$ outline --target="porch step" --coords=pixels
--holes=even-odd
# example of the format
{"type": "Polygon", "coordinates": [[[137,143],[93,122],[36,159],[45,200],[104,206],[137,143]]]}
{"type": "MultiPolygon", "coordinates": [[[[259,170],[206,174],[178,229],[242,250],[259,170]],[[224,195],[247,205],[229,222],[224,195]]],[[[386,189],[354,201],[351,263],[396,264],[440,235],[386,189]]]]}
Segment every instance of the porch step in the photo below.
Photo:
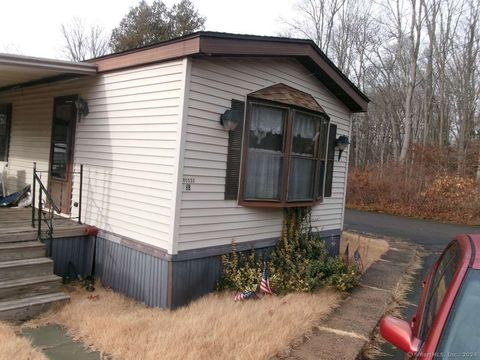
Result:
{"type": "Polygon", "coordinates": [[[61,290],[61,278],[52,274],[53,275],[37,276],[28,278],[9,280],[0,282],[0,301],[19,299],[26,297],[30,297],[34,296],[60,292],[61,290]]]}
{"type": "Polygon", "coordinates": [[[48,309],[52,305],[65,303],[69,300],[69,296],[60,292],[55,293],[28,297],[20,299],[4,301],[0,301],[0,320],[11,320],[22,321],[33,317],[48,309]]]}
{"type": "Polygon", "coordinates": [[[23,279],[28,278],[34,276],[38,276],[51,275],[53,272],[53,260],[46,258],[35,258],[33,259],[26,259],[0,262],[0,281],[4,282],[3,281],[15,279],[23,279]]]}
{"type": "Polygon", "coordinates": [[[0,261],[8,261],[26,259],[37,258],[45,256],[45,245],[38,241],[21,241],[23,242],[0,243],[0,261]]]}
{"type": "Polygon", "coordinates": [[[37,234],[36,229],[35,231],[17,232],[13,232],[9,233],[9,232],[0,233],[0,244],[3,243],[17,242],[32,241],[37,240],[37,234]]]}

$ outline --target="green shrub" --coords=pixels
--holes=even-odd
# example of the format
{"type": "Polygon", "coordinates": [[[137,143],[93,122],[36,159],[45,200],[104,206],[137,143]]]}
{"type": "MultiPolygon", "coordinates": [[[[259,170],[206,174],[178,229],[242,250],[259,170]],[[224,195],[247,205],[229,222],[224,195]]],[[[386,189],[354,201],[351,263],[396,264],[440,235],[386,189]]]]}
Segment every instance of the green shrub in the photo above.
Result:
{"type": "Polygon", "coordinates": [[[328,258],[323,262],[317,262],[311,266],[309,276],[308,274],[313,289],[326,285],[333,287],[338,290],[342,291],[346,291],[352,288],[357,282],[359,278],[359,272],[354,266],[346,264],[343,259],[339,257],[328,258]]]}
{"type": "Polygon", "coordinates": [[[219,284],[219,289],[231,289],[241,291],[252,291],[256,292],[259,284],[259,280],[261,277],[261,266],[259,260],[256,255],[255,250],[250,250],[238,253],[236,248],[236,244],[233,241],[232,246],[232,253],[227,255],[222,256],[223,270],[223,276],[219,284]]]}
{"type": "Polygon", "coordinates": [[[227,288],[239,291],[256,291],[262,274],[263,263],[267,262],[270,274],[270,283],[272,288],[276,293],[301,292],[310,292],[326,285],[331,286],[344,292],[354,286],[358,279],[359,274],[355,268],[344,263],[340,257],[332,258],[327,256],[324,244],[320,237],[311,230],[311,213],[310,208],[290,208],[284,210],[284,218],[281,237],[278,244],[270,254],[257,254],[254,250],[238,253],[234,243],[232,254],[224,255],[222,259],[224,270],[223,278],[220,283],[220,288],[227,288]]]}

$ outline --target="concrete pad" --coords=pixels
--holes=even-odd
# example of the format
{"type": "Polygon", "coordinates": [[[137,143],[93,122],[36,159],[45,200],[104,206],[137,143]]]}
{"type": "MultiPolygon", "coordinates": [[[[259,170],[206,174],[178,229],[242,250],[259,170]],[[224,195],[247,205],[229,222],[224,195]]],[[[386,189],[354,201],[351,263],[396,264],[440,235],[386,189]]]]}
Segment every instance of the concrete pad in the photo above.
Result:
{"type": "Polygon", "coordinates": [[[30,339],[34,347],[36,347],[43,351],[48,358],[52,360],[62,360],[66,359],[85,360],[100,360],[100,355],[96,352],[89,351],[82,343],[75,341],[66,333],[65,329],[57,325],[49,325],[41,327],[25,329],[22,331],[22,335],[30,339]]]}
{"type": "Polygon", "coordinates": [[[325,360],[351,360],[356,358],[358,354],[357,349],[363,347],[365,340],[353,338],[353,337],[340,335],[333,332],[325,331],[319,331],[314,337],[318,339],[322,339],[322,341],[309,341],[292,351],[289,359],[302,360],[316,360],[320,359],[325,360]],[[323,345],[328,344],[328,347],[323,345]]]}
{"type": "Polygon", "coordinates": [[[386,290],[392,290],[397,284],[399,277],[406,271],[406,266],[403,266],[392,263],[384,262],[378,262],[370,267],[367,271],[363,276],[361,282],[366,285],[386,290]]]}
{"type": "Polygon", "coordinates": [[[388,261],[379,261],[369,267],[362,277],[360,286],[352,290],[349,297],[327,318],[308,340],[293,350],[288,358],[298,360],[320,359],[325,360],[335,359],[348,360],[356,359],[360,354],[364,346],[369,342],[376,327],[387,306],[392,300],[392,291],[402,279],[413,258],[414,252],[411,246],[407,246],[403,243],[393,242],[392,247],[382,259],[387,257],[388,261]]]}
{"type": "Polygon", "coordinates": [[[366,288],[356,292],[350,298],[346,300],[342,306],[342,310],[331,317],[326,321],[324,326],[355,333],[365,337],[369,337],[372,330],[376,325],[383,314],[392,296],[382,291],[381,291],[366,288]]]}

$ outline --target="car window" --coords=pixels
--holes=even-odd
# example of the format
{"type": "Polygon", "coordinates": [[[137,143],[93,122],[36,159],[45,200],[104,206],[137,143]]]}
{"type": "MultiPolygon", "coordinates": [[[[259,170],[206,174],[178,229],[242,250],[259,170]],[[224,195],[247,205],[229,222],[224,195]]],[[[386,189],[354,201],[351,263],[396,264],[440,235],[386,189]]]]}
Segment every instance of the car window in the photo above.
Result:
{"type": "Polygon", "coordinates": [[[448,318],[442,334],[437,352],[440,356],[443,354],[450,354],[455,358],[480,358],[480,333],[479,329],[480,319],[480,312],[478,309],[480,302],[480,270],[469,269],[448,318]]]}
{"type": "Polygon", "coordinates": [[[445,252],[440,260],[438,267],[431,281],[425,309],[424,316],[420,333],[420,339],[425,340],[434,321],[455,273],[458,264],[459,254],[458,256],[459,246],[457,242],[454,242],[445,252]]]}

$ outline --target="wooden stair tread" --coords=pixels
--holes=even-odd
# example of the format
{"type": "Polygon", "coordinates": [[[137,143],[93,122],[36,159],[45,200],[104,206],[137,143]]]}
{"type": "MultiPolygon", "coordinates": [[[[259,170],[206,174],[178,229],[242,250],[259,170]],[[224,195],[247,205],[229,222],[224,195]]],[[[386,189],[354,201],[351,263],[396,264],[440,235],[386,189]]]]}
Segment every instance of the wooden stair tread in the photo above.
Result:
{"type": "Polygon", "coordinates": [[[0,235],[0,243],[20,242],[31,241],[37,240],[37,232],[20,232],[6,233],[3,229],[0,235]]]}
{"type": "Polygon", "coordinates": [[[22,266],[35,265],[51,263],[53,263],[53,260],[44,257],[42,258],[23,259],[19,260],[7,261],[0,262],[0,269],[12,267],[22,266]]]}
{"type": "Polygon", "coordinates": [[[15,249],[33,248],[38,247],[42,247],[46,246],[42,243],[38,241],[23,241],[21,242],[12,242],[0,243],[0,250],[15,249]]]}
{"type": "Polygon", "coordinates": [[[38,276],[34,277],[17,279],[2,281],[0,283],[0,289],[12,288],[13,287],[28,285],[45,282],[60,281],[61,281],[61,277],[53,274],[51,275],[38,276]]]}
{"type": "Polygon", "coordinates": [[[38,305],[51,303],[59,301],[66,301],[70,299],[68,295],[62,292],[58,292],[50,294],[33,296],[34,297],[27,297],[20,299],[10,300],[4,301],[0,301],[0,312],[18,309],[26,307],[38,305]]]}

